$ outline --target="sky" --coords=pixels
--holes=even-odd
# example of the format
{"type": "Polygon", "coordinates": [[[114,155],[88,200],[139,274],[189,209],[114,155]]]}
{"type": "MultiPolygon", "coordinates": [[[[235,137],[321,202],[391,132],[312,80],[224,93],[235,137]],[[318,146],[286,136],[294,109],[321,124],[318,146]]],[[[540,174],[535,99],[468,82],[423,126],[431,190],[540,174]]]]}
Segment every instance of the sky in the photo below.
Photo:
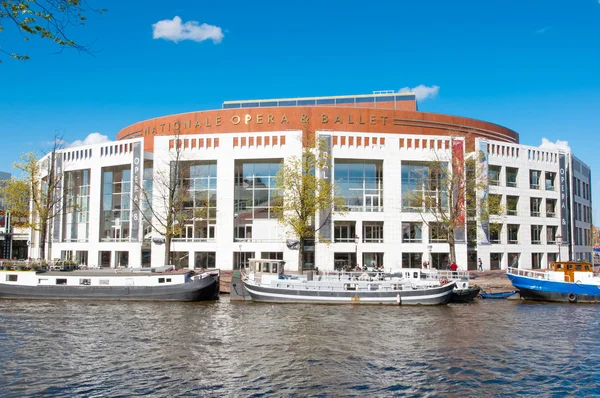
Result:
{"type": "Polygon", "coordinates": [[[0,33],[0,51],[27,53],[32,59],[24,63],[0,54],[0,171],[18,173],[11,165],[24,153],[49,151],[55,132],[68,144],[114,140],[118,131],[137,121],[177,113],[220,108],[224,100],[363,94],[379,90],[415,89],[421,111],[463,116],[500,124],[518,132],[522,145],[569,146],[575,155],[592,168],[593,214],[596,225],[600,220],[600,0],[526,0],[446,1],[430,0],[312,1],[295,2],[267,1],[160,1],[130,2],[107,0],[88,0],[91,7],[109,9],[103,14],[89,13],[86,25],[66,31],[79,44],[89,45],[92,55],[71,50],[58,51],[51,42],[33,39],[27,42],[6,20],[0,33]]]}

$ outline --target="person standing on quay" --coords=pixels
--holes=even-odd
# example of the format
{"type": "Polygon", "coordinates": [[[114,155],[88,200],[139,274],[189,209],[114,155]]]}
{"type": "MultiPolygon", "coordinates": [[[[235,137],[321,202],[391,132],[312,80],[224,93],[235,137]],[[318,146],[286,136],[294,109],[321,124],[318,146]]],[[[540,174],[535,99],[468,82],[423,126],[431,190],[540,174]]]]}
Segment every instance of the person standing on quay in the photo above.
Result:
{"type": "Polygon", "coordinates": [[[483,272],[483,269],[482,262],[481,258],[478,258],[478,270],[479,272],[483,272]]]}

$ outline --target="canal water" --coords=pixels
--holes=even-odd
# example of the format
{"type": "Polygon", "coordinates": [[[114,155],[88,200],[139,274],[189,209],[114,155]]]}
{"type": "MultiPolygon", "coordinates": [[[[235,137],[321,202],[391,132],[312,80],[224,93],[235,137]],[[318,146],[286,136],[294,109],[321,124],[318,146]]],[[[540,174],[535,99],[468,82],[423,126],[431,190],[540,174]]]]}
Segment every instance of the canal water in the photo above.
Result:
{"type": "Polygon", "coordinates": [[[599,307],[591,305],[539,304],[505,300],[432,307],[278,305],[232,302],[226,297],[215,303],[152,303],[0,300],[0,397],[49,396],[147,396],[164,397],[187,396],[493,396],[517,395],[566,396],[592,396],[600,393],[600,316],[599,307]]]}

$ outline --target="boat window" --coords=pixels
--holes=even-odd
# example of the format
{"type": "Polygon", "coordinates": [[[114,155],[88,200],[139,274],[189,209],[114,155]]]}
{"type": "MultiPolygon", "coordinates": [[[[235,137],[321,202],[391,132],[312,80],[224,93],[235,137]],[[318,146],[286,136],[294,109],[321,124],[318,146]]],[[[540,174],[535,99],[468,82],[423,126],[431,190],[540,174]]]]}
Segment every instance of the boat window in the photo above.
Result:
{"type": "Polygon", "coordinates": [[[356,284],[344,284],[344,290],[354,290],[352,291],[356,290],[356,284]]]}
{"type": "Polygon", "coordinates": [[[100,279],[99,281],[99,285],[109,285],[109,280],[107,279],[100,279]]]}
{"type": "Polygon", "coordinates": [[[413,278],[415,279],[419,279],[418,272],[414,272],[413,274],[413,278]]]}
{"type": "Polygon", "coordinates": [[[171,278],[166,278],[166,282],[168,283],[171,282],[171,278]]]}
{"type": "Polygon", "coordinates": [[[262,270],[262,265],[263,264],[259,263],[257,265],[257,272],[261,272],[262,270]]]}
{"type": "Polygon", "coordinates": [[[79,280],[79,284],[81,285],[85,285],[86,286],[91,285],[91,279],[87,278],[82,278],[79,280]]]}
{"type": "Polygon", "coordinates": [[[373,291],[378,290],[379,290],[380,286],[380,284],[370,284],[369,286],[369,290],[373,291]]]}
{"type": "Polygon", "coordinates": [[[562,270],[563,266],[562,268],[562,264],[556,264],[556,269],[558,270],[562,270]]]}
{"type": "Polygon", "coordinates": [[[577,264],[575,269],[577,270],[575,271],[581,271],[582,268],[580,264],[577,264]]]}
{"type": "Polygon", "coordinates": [[[17,281],[18,277],[18,275],[12,274],[7,274],[6,277],[6,281],[15,282],[17,281]]]}
{"type": "Polygon", "coordinates": [[[57,278],[56,281],[56,285],[66,285],[67,283],[67,279],[63,278],[57,278]]]}
{"type": "Polygon", "coordinates": [[[392,290],[402,290],[402,285],[396,284],[392,284],[391,287],[392,290]]]}
{"type": "Polygon", "coordinates": [[[573,265],[572,264],[568,264],[567,267],[568,270],[573,270],[573,265]]]}
{"type": "Polygon", "coordinates": [[[277,273],[277,264],[273,264],[272,267],[272,271],[273,273],[277,273]]]}
{"type": "Polygon", "coordinates": [[[590,266],[589,265],[585,265],[584,269],[586,270],[584,271],[591,271],[590,266]]]}
{"type": "Polygon", "coordinates": [[[158,281],[158,283],[165,283],[165,278],[159,278],[158,281]]]}

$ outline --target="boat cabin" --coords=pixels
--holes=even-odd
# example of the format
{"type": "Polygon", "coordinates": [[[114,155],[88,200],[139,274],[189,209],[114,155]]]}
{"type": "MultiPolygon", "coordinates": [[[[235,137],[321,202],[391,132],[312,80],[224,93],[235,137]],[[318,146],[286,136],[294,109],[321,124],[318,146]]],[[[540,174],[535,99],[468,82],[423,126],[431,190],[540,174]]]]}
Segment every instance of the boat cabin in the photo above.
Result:
{"type": "Polygon", "coordinates": [[[250,277],[258,282],[267,283],[274,279],[279,279],[283,276],[286,262],[284,260],[262,259],[253,259],[249,259],[249,269],[250,277]]]}
{"type": "Polygon", "coordinates": [[[580,262],[564,261],[562,262],[555,262],[550,265],[550,270],[555,272],[564,273],[564,282],[576,282],[593,276],[593,270],[590,264],[585,262],[580,262]]]}

